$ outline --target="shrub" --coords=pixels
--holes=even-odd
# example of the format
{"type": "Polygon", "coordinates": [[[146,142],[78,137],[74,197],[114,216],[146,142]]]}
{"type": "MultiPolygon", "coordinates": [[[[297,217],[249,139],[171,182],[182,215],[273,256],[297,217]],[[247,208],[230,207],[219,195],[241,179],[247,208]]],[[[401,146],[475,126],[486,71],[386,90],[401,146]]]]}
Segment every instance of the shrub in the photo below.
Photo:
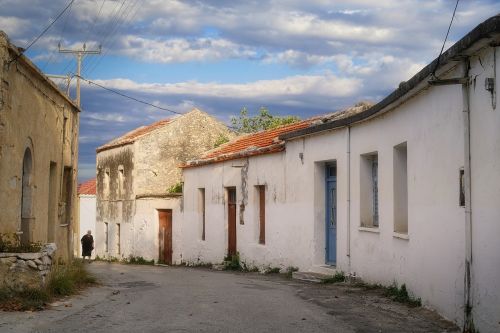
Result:
{"type": "Polygon", "coordinates": [[[336,274],[331,277],[323,279],[322,278],[322,283],[326,283],[324,284],[331,283],[335,283],[344,282],[345,280],[345,275],[343,271],[335,273],[336,274]]]}
{"type": "Polygon", "coordinates": [[[168,188],[167,192],[172,194],[177,193],[182,193],[183,186],[184,185],[180,182],[176,184],[171,186],[172,187],[168,188]]]}

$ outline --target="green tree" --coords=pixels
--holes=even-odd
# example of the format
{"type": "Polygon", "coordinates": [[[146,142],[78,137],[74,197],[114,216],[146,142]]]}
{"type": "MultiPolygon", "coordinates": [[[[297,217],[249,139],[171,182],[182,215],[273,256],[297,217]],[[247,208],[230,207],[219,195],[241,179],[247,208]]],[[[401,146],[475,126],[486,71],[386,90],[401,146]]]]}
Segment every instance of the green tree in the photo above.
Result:
{"type": "Polygon", "coordinates": [[[262,130],[273,129],[280,126],[289,124],[294,123],[300,120],[300,118],[296,116],[273,116],[266,107],[260,107],[258,115],[254,116],[249,116],[247,107],[243,107],[240,112],[240,115],[237,117],[231,117],[231,123],[235,130],[241,133],[250,133],[257,132],[262,130]]]}

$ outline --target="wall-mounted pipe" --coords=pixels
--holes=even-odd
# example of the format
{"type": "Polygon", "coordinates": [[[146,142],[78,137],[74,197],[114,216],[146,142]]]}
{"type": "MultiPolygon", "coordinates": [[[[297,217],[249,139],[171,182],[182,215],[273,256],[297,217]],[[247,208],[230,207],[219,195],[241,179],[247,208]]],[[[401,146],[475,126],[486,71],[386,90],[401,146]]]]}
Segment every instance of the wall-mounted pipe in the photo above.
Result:
{"type": "MultiPolygon", "coordinates": [[[[464,179],[465,201],[465,265],[464,288],[464,331],[469,332],[473,332],[472,303],[472,229],[471,189],[471,158],[470,135],[470,81],[466,80],[462,85],[463,116],[464,126],[464,179]]],[[[469,78],[470,61],[467,57],[464,62],[464,78],[469,78]]]]}
{"type": "Polygon", "coordinates": [[[351,214],[351,180],[350,176],[351,162],[351,153],[350,148],[351,144],[350,131],[350,125],[346,127],[347,130],[346,137],[347,145],[346,149],[347,155],[346,157],[347,161],[346,177],[347,179],[347,209],[346,207],[347,213],[347,251],[348,261],[349,273],[351,273],[351,214]]]}

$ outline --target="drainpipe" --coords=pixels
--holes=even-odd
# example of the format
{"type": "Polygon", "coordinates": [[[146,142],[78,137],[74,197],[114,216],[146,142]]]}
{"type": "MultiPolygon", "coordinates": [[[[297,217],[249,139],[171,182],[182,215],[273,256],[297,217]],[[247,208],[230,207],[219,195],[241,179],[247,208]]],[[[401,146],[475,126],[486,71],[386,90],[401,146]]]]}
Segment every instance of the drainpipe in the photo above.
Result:
{"type": "Polygon", "coordinates": [[[445,79],[435,79],[428,81],[431,86],[460,84],[462,88],[463,118],[464,126],[464,177],[465,211],[465,265],[464,288],[464,319],[463,332],[473,332],[474,330],[472,309],[473,305],[472,280],[472,221],[471,198],[471,158],[470,135],[470,80],[469,76],[470,62],[470,57],[465,57],[463,65],[463,77],[459,78],[445,79]]]}
{"type": "Polygon", "coordinates": [[[350,126],[347,126],[347,145],[346,149],[347,153],[347,170],[346,168],[347,176],[347,247],[348,265],[348,269],[349,275],[351,272],[351,217],[350,219],[351,213],[351,181],[350,177],[351,163],[350,140],[351,142],[350,133],[350,126]]]}
{"type": "Polygon", "coordinates": [[[465,214],[465,268],[464,291],[464,303],[465,307],[464,328],[465,332],[473,331],[473,327],[472,308],[473,304],[472,299],[472,223],[471,196],[471,158],[470,135],[470,90],[469,79],[468,81],[470,63],[468,57],[464,62],[464,78],[468,78],[462,85],[463,112],[464,128],[464,168],[465,214]]]}

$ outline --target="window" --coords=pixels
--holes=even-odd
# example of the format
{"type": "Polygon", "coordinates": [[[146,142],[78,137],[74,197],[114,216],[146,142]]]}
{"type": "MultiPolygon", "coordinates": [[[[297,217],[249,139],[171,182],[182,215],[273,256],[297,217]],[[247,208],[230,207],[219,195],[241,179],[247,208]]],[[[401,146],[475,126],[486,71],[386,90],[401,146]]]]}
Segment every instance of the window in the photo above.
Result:
{"type": "Polygon", "coordinates": [[[199,210],[201,218],[202,231],[201,235],[201,239],[204,241],[206,236],[205,223],[205,190],[204,188],[200,188],[199,191],[199,210]]]}
{"type": "Polygon", "coordinates": [[[118,222],[116,225],[117,229],[116,228],[117,238],[117,254],[121,254],[121,226],[118,222]]]}
{"type": "Polygon", "coordinates": [[[460,188],[459,199],[459,204],[461,207],[465,207],[465,191],[464,172],[464,168],[460,168],[459,173],[459,184],[460,188]]]}
{"type": "Polygon", "coordinates": [[[63,224],[70,224],[72,215],[71,212],[72,199],[73,175],[72,168],[68,166],[64,166],[63,183],[63,187],[62,200],[65,206],[65,211],[64,215],[63,224]]]}
{"type": "Polygon", "coordinates": [[[121,164],[118,168],[118,198],[120,199],[124,199],[125,194],[124,191],[124,168],[121,164]]]}
{"type": "Polygon", "coordinates": [[[108,236],[108,231],[109,231],[108,227],[108,223],[106,222],[104,222],[105,228],[104,232],[105,238],[105,252],[108,252],[109,249],[108,244],[109,237],[108,236]]]}
{"type": "Polygon", "coordinates": [[[394,212],[394,231],[398,233],[408,234],[408,188],[407,165],[407,146],[406,142],[394,147],[393,154],[393,178],[394,212]]]}
{"type": "Polygon", "coordinates": [[[110,169],[108,168],[106,168],[104,172],[103,187],[103,198],[105,199],[109,199],[110,185],[110,169]]]}
{"type": "Polygon", "coordinates": [[[360,207],[361,227],[379,227],[379,209],[378,186],[378,154],[376,153],[361,155],[360,172],[360,207]]]}
{"type": "Polygon", "coordinates": [[[265,244],[265,185],[257,185],[256,188],[257,192],[258,208],[259,232],[259,244],[265,244]]]}

